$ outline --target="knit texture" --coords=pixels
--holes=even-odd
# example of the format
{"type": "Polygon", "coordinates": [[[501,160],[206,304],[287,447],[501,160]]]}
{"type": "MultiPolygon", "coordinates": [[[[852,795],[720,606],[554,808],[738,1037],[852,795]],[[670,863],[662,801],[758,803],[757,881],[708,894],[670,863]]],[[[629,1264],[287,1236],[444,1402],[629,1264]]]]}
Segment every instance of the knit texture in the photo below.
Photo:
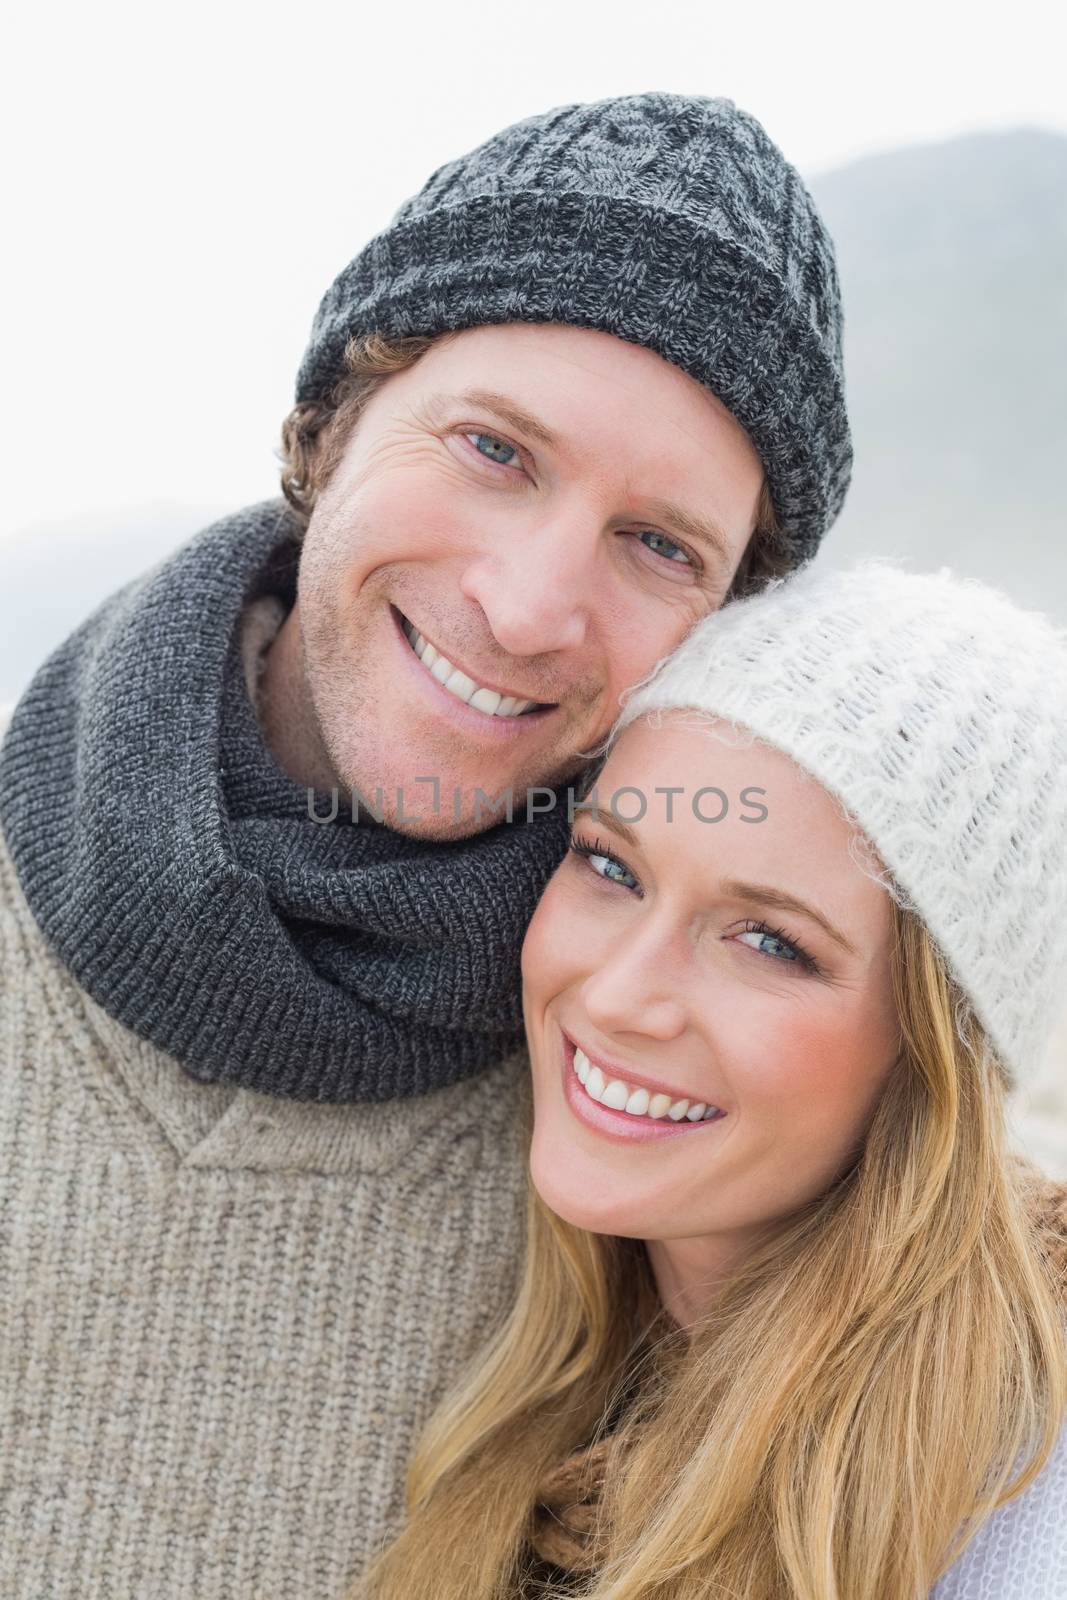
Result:
{"type": "Polygon", "coordinates": [[[79,988],[48,949],[25,902],[0,834],[0,1420],[0,1595],[19,1600],[337,1600],[402,1521],[403,1476],[413,1444],[435,1405],[511,1303],[521,1251],[525,1183],[518,1100],[529,1071],[523,1055],[439,1093],[382,1105],[313,1105],[190,1080],[172,1059],[115,1021],[79,988]]]}
{"type": "Polygon", "coordinates": [[[879,558],[836,573],[812,567],[699,623],[676,653],[628,697],[615,733],[643,714],[686,708],[725,719],[789,755],[835,796],[876,850],[889,875],[871,867],[899,901],[921,916],[1004,1064],[1019,1084],[1034,1077],[1062,1009],[1067,979],[1067,636],[1040,613],[1024,611],[995,589],[945,570],[915,574],[879,558]]]}
{"type": "MultiPolygon", "coordinates": [[[[117,1020],[173,1056],[192,1076],[299,1099],[346,1102],[426,1093],[494,1065],[522,1041],[519,956],[526,924],[567,843],[565,807],[455,842],[426,842],[351,814],[350,796],[340,795],[334,823],[312,821],[307,792],[275,764],[265,746],[246,685],[239,619],[260,595],[292,604],[298,555],[291,520],[279,501],[226,517],[105,603],[43,666],[18,704],[0,754],[0,820],[25,894],[48,943],[80,984],[117,1020]]],[[[329,817],[333,796],[314,796],[315,815],[329,817]]]]}
{"type": "MultiPolygon", "coordinates": [[[[1067,1427],[1062,1428],[1051,1457],[1033,1482],[1018,1497],[992,1514],[973,1534],[963,1552],[931,1590],[932,1600],[1003,1600],[1017,1596],[1032,1600],[1061,1600],[1067,1593],[1067,1521],[1062,1513],[1067,1502],[1067,1427]]],[[[538,1560],[564,1574],[593,1574],[603,1562],[604,1549],[598,1523],[612,1445],[607,1436],[563,1461],[544,1481],[532,1525],[532,1549],[538,1560]]],[[[1022,1183],[1033,1228],[1067,1306],[1067,1186],[1050,1180],[1028,1162],[1022,1163],[1022,1183]]],[[[1026,1461],[1021,1457],[1015,1467],[1020,1471],[1026,1461]]]]}
{"type": "Polygon", "coordinates": [[[652,349],[711,389],[748,432],[763,462],[779,520],[797,562],[811,555],[841,506],[850,478],[852,451],[844,398],[840,295],[832,245],[809,192],[758,122],[728,100],[650,93],[557,108],[505,129],[471,152],[442,166],[339,275],[321,302],[297,381],[297,400],[323,399],[342,375],[344,346],[352,334],[429,335],[485,324],[515,322],[563,323],[597,329],[652,349]]]}

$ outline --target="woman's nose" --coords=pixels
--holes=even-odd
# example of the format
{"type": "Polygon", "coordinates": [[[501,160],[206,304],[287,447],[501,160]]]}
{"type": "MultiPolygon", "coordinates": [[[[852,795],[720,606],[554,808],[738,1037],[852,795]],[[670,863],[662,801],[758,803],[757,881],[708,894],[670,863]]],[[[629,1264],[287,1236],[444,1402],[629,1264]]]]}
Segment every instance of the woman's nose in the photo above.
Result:
{"type": "Polygon", "coordinates": [[[635,1032],[664,1042],[677,1037],[685,1030],[687,1017],[676,951],[673,956],[655,941],[640,936],[621,939],[586,979],[581,990],[581,998],[590,1021],[605,1034],[635,1032]]]}
{"type": "Polygon", "coordinates": [[[460,582],[461,591],[480,606],[499,645],[510,654],[522,656],[579,649],[587,640],[590,614],[596,602],[602,577],[598,572],[599,529],[570,517],[560,516],[521,533],[511,532],[493,550],[480,552],[466,568],[460,582]]]}

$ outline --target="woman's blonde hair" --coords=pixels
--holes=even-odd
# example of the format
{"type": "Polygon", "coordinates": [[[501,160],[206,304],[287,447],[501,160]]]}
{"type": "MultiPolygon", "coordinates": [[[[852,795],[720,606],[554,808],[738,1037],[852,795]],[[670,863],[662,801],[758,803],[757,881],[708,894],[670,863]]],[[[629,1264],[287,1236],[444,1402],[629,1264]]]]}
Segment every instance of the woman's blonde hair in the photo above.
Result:
{"type": "MultiPolygon", "coordinates": [[[[378,334],[354,336],[346,345],[343,374],[327,399],[297,404],[284,421],[280,455],[282,466],[281,486],[301,536],[307,529],[317,498],[340,462],[349,438],[370,398],[388,378],[413,366],[432,345],[455,336],[447,333],[428,337],[391,338],[378,334]]],[[[765,480],[757,509],[756,525],[725,598],[734,600],[759,591],[770,578],[786,575],[796,563],[778,523],[768,485],[765,480]]]]}
{"type": "Polygon", "coordinates": [[[502,1329],[424,1432],[409,1476],[408,1523],[355,1593],[378,1600],[510,1600],[519,1595],[578,1594],[610,1600],[920,1600],[987,1514],[1030,1483],[1047,1460],[1067,1407],[1062,1292],[1026,1210],[1030,1167],[1006,1148],[1003,1071],[915,913],[895,906],[894,988],[904,1046],[854,1163],[826,1193],[780,1225],[735,1274],[689,1338],[676,1331],[655,1340],[636,1372],[632,1352],[654,1295],[643,1244],[586,1233],[554,1216],[531,1189],[525,1264],[518,1299],[502,1329]],[[552,1587],[553,1572],[535,1563],[529,1540],[539,1487],[553,1468],[594,1438],[615,1414],[598,1531],[605,1556],[595,1576],[552,1587]]]}

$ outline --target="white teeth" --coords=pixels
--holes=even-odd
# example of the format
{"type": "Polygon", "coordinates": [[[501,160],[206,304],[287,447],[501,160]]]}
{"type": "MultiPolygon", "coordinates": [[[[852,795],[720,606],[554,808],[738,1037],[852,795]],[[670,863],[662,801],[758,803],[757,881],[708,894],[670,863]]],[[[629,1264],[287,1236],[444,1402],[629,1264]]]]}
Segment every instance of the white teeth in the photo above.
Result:
{"type": "Polygon", "coordinates": [[[719,1115],[719,1109],[704,1102],[690,1102],[687,1098],[674,1101],[664,1093],[651,1094],[643,1087],[635,1087],[620,1079],[607,1079],[600,1068],[591,1064],[584,1051],[575,1046],[573,1061],[573,1069],[578,1079],[592,1099],[610,1108],[623,1111],[635,1117],[644,1116],[657,1121],[665,1116],[674,1122],[710,1120],[719,1115]]]}
{"type": "Polygon", "coordinates": [[[458,669],[454,669],[450,677],[444,681],[444,687],[459,699],[465,703],[469,701],[476,688],[475,682],[468,676],[458,669]]]}
{"type": "Polygon", "coordinates": [[[520,715],[536,704],[533,700],[503,696],[496,691],[479,685],[442,655],[406,619],[403,624],[404,632],[415,653],[439,683],[460,700],[487,714],[504,717],[520,715]]]}

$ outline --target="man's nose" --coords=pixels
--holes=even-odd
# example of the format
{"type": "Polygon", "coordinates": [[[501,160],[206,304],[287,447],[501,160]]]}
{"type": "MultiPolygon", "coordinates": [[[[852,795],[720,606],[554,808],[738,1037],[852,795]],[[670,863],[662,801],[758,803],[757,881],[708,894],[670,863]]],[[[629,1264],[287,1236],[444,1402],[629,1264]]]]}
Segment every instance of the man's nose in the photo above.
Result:
{"type": "Polygon", "coordinates": [[[521,656],[578,649],[587,641],[590,615],[598,592],[598,565],[601,552],[600,529],[589,520],[559,515],[532,528],[510,529],[491,550],[483,550],[467,565],[460,583],[461,591],[480,606],[499,645],[509,653],[521,656]]]}
{"type": "Polygon", "coordinates": [[[683,1034],[687,1019],[678,951],[672,948],[652,921],[644,927],[632,928],[614,943],[581,987],[581,999],[590,1021],[607,1036],[614,1033],[635,1033],[666,1042],[683,1034]]]}

